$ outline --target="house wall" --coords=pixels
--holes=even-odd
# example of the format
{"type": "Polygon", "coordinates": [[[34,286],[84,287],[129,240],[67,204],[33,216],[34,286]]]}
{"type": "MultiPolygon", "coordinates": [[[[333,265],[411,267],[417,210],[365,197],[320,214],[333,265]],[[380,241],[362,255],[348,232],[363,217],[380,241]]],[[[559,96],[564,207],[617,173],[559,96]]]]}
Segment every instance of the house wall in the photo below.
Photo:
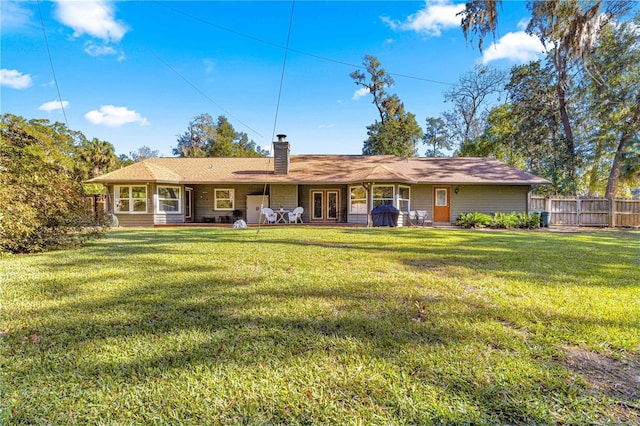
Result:
{"type": "MultiPolygon", "coordinates": [[[[450,191],[450,223],[454,224],[456,220],[462,212],[466,213],[476,211],[489,214],[496,212],[527,212],[527,197],[530,187],[526,186],[484,185],[480,186],[466,185],[435,185],[439,187],[448,187],[450,191]],[[460,189],[457,195],[455,192],[455,188],[460,189]]],[[[428,220],[433,220],[433,199],[434,185],[418,185],[410,185],[411,191],[410,210],[426,210],[428,220]]],[[[348,214],[348,223],[367,224],[367,215],[348,214]]],[[[406,226],[410,224],[408,215],[401,215],[402,225],[406,226]]]]}
{"type": "Polygon", "coordinates": [[[269,207],[275,210],[281,208],[291,211],[295,208],[299,206],[298,195],[298,185],[274,184],[270,184],[270,197],[269,201],[270,205],[269,207]]]}
{"type": "Polygon", "coordinates": [[[154,216],[153,212],[154,206],[154,200],[155,186],[151,184],[141,183],[134,183],[130,184],[122,184],[128,186],[147,186],[147,213],[114,213],[115,187],[117,185],[105,185],[109,194],[106,200],[105,206],[108,212],[115,214],[121,227],[152,227],[154,224],[154,216]]]}
{"type": "MultiPolygon", "coordinates": [[[[345,185],[316,184],[312,185],[298,185],[298,201],[300,206],[304,208],[304,212],[302,218],[305,223],[310,223],[311,209],[311,191],[316,190],[338,190],[339,194],[338,219],[337,223],[345,223],[347,220],[347,210],[348,206],[347,202],[348,192],[348,187],[345,185]]],[[[336,223],[334,220],[332,223],[336,223]]]]}
{"type": "Polygon", "coordinates": [[[166,186],[179,187],[181,200],[180,213],[160,213],[156,212],[158,200],[157,190],[158,184],[153,183],[148,186],[153,200],[152,206],[147,205],[148,211],[153,212],[153,224],[176,224],[185,223],[185,190],[184,185],[168,184],[162,184],[159,186],[166,186]]]}
{"type": "MultiPolygon", "coordinates": [[[[188,185],[193,188],[194,218],[194,222],[204,222],[206,218],[217,218],[221,216],[231,216],[233,211],[227,210],[215,210],[215,200],[214,189],[233,189],[235,193],[234,196],[234,208],[242,212],[241,217],[246,221],[247,195],[262,195],[265,190],[264,185],[260,184],[239,185],[215,184],[210,185],[188,185]]],[[[269,194],[267,185],[267,196],[269,194]]]]}
{"type": "Polygon", "coordinates": [[[478,212],[489,214],[497,212],[503,212],[507,213],[514,212],[518,213],[527,212],[529,186],[508,186],[504,185],[482,186],[459,186],[452,186],[451,195],[451,220],[453,224],[461,213],[478,212]],[[460,190],[456,195],[455,191],[456,187],[460,190]]]}

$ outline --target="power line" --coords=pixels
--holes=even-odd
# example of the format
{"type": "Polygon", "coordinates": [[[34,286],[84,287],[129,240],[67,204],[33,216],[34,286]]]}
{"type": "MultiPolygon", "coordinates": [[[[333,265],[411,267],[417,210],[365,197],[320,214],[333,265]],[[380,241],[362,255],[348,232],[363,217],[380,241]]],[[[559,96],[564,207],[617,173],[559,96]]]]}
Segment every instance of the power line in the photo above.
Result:
{"type": "MultiPolygon", "coordinates": [[[[202,18],[172,7],[167,5],[163,2],[154,1],[157,5],[161,6],[178,14],[184,15],[190,19],[200,22],[204,24],[235,35],[270,46],[280,49],[284,49],[301,55],[311,57],[320,60],[354,68],[363,69],[362,64],[355,64],[348,62],[295,49],[290,48],[274,42],[269,41],[216,24],[202,18]]],[[[399,77],[432,83],[450,86],[455,86],[455,84],[438,80],[391,72],[386,73],[395,77],[399,77]]]]}
{"type": "Polygon", "coordinates": [[[184,76],[166,61],[156,53],[153,49],[149,48],[150,52],[161,62],[195,90],[208,100],[215,105],[232,118],[238,121],[242,125],[255,133],[260,137],[264,139],[263,135],[242,121],[237,117],[232,114],[209,96],[200,89],[193,83],[184,76]]]}
{"type": "Polygon", "coordinates": [[[70,128],[62,99],[60,90],[58,82],[56,75],[51,53],[46,32],[45,26],[40,4],[40,0],[37,0],[38,9],[40,18],[46,47],[51,68],[53,76],[56,89],[57,90],[58,98],[67,128],[70,130],[70,128]]]}
{"type": "Polygon", "coordinates": [[[294,10],[295,4],[295,0],[292,2],[292,6],[290,15],[290,19],[284,56],[282,69],[280,82],[275,112],[274,123],[272,134],[272,142],[275,136],[275,135],[280,103],[283,86],[284,81],[287,58],[289,49],[289,45],[293,20],[294,10]]]}

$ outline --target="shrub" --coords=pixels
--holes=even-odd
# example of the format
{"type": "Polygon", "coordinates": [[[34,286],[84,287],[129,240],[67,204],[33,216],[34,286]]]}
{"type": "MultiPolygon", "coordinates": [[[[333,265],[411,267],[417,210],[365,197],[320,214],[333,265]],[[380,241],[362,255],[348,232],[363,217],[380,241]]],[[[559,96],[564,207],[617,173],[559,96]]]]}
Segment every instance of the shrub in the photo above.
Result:
{"type": "Polygon", "coordinates": [[[518,223],[518,228],[524,228],[529,229],[540,228],[540,213],[529,213],[531,214],[524,213],[520,213],[517,215],[518,223]]]}
{"type": "Polygon", "coordinates": [[[540,224],[540,217],[539,213],[509,213],[497,212],[492,216],[478,212],[473,212],[469,213],[462,213],[455,223],[465,228],[476,228],[487,227],[501,229],[506,229],[521,228],[528,229],[539,228],[540,224]]]}
{"type": "Polygon", "coordinates": [[[461,213],[460,217],[457,219],[456,224],[465,228],[477,228],[484,227],[488,226],[491,222],[491,217],[487,214],[476,212],[472,212],[470,213],[461,213]]]}
{"type": "Polygon", "coordinates": [[[505,229],[514,228],[518,227],[518,219],[515,213],[508,214],[500,212],[496,212],[492,218],[489,226],[492,228],[498,228],[505,229]]]}
{"type": "Polygon", "coordinates": [[[0,124],[0,195],[0,252],[26,253],[79,245],[87,236],[100,234],[100,228],[88,228],[91,219],[87,214],[83,200],[83,190],[79,179],[74,170],[72,161],[66,153],[73,147],[71,137],[61,124],[50,125],[42,120],[26,121],[19,116],[3,115],[0,124]]]}

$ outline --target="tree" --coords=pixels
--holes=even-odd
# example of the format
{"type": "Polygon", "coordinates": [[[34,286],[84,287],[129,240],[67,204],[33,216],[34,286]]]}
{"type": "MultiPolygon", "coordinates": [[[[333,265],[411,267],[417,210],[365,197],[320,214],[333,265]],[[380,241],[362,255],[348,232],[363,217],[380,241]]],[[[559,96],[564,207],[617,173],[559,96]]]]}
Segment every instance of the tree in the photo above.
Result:
{"type": "Polygon", "coordinates": [[[377,109],[380,119],[375,121],[372,125],[367,126],[367,133],[369,137],[364,143],[362,151],[364,155],[393,155],[401,157],[411,157],[417,155],[417,145],[423,134],[413,114],[405,111],[404,105],[396,94],[387,94],[386,89],[394,85],[394,79],[387,74],[376,57],[367,54],[362,62],[367,73],[356,70],[350,74],[356,85],[364,87],[373,97],[373,102],[377,109]],[[367,80],[367,74],[371,78],[367,80]]]}
{"type": "MultiPolygon", "coordinates": [[[[614,19],[627,13],[633,6],[633,2],[625,0],[606,1],[554,0],[536,0],[528,2],[532,17],[527,28],[527,33],[537,35],[545,46],[554,46],[550,51],[550,61],[553,65],[556,73],[555,87],[557,108],[559,112],[564,136],[564,154],[568,160],[568,177],[575,181],[579,165],[575,138],[569,111],[567,90],[570,85],[570,69],[575,62],[583,64],[589,56],[603,25],[614,19]]],[[[467,41],[472,33],[479,37],[478,47],[482,49],[483,39],[490,32],[494,33],[498,22],[498,6],[502,1],[471,0],[466,3],[465,8],[461,13],[462,17],[461,26],[467,41]]]]}
{"type": "Polygon", "coordinates": [[[487,126],[483,134],[477,138],[466,141],[462,144],[457,154],[460,156],[481,157],[493,158],[501,161],[514,167],[523,169],[527,167],[526,160],[521,150],[514,142],[518,137],[517,119],[511,104],[506,103],[495,107],[491,110],[487,118],[487,126]]]}
{"type": "Polygon", "coordinates": [[[512,68],[510,81],[506,86],[511,107],[513,124],[515,131],[511,145],[513,149],[522,153],[526,159],[529,170],[550,180],[553,184],[554,191],[563,194],[575,193],[577,189],[577,182],[572,168],[575,163],[575,154],[567,153],[565,139],[562,130],[560,114],[555,104],[556,94],[555,70],[552,65],[543,66],[541,60],[512,68]]]}
{"type": "Polygon", "coordinates": [[[160,154],[158,150],[153,150],[145,145],[134,151],[130,152],[129,157],[135,162],[139,162],[143,161],[148,158],[157,158],[160,154]]]}
{"type": "MultiPolygon", "coordinates": [[[[612,24],[604,27],[598,42],[586,63],[588,71],[585,75],[586,98],[588,107],[597,124],[594,138],[596,143],[595,160],[593,174],[597,174],[598,166],[605,168],[607,164],[600,160],[610,155],[610,164],[605,193],[605,197],[615,197],[621,176],[621,169],[627,158],[633,158],[634,145],[632,141],[640,136],[640,31],[640,13],[636,13],[635,22],[627,22],[612,24]]],[[[623,178],[632,176],[624,173],[623,178]]]]}
{"type": "Polygon", "coordinates": [[[477,65],[473,70],[462,75],[457,84],[444,92],[445,101],[453,104],[453,108],[443,114],[445,118],[449,135],[460,145],[481,135],[484,129],[492,96],[497,97],[504,89],[506,77],[504,72],[489,67],[485,65],[477,65]]]}
{"type": "Polygon", "coordinates": [[[426,117],[426,124],[423,139],[423,143],[430,147],[425,154],[428,157],[436,157],[440,156],[440,151],[444,149],[451,149],[452,145],[448,137],[448,134],[445,122],[441,117],[426,117]]]}
{"type": "Polygon", "coordinates": [[[0,121],[0,214],[0,251],[19,252],[32,252],[76,244],[83,235],[84,226],[88,223],[89,217],[84,205],[83,190],[73,157],[75,132],[70,131],[61,123],[52,124],[45,120],[29,120],[10,114],[3,114],[0,121]]]}
{"type": "Polygon", "coordinates": [[[236,132],[225,116],[219,116],[215,122],[209,114],[201,114],[193,119],[189,124],[187,131],[182,135],[178,137],[178,145],[173,150],[174,155],[182,157],[265,157],[267,152],[250,140],[245,132],[236,132]]]}
{"type": "Polygon", "coordinates": [[[99,140],[95,138],[90,141],[84,137],[80,144],[76,146],[76,162],[79,164],[80,168],[85,170],[83,174],[85,179],[93,178],[101,175],[111,170],[117,164],[118,160],[115,154],[115,150],[112,144],[108,142],[99,140]]]}

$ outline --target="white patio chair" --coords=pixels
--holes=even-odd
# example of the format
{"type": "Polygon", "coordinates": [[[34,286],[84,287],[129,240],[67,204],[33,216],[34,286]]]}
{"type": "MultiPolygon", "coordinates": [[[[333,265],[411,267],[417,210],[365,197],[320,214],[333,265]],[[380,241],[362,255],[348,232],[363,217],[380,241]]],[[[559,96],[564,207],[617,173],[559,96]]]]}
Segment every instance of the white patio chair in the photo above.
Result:
{"type": "Polygon", "coordinates": [[[263,224],[266,223],[273,223],[275,224],[277,220],[277,216],[274,211],[270,208],[262,208],[261,212],[264,217],[263,224]]]}
{"type": "Polygon", "coordinates": [[[289,223],[296,223],[300,220],[300,223],[304,223],[302,219],[302,213],[304,212],[304,208],[302,207],[296,207],[293,211],[288,213],[289,219],[289,223]]]}
{"type": "Polygon", "coordinates": [[[417,222],[415,222],[419,225],[425,226],[425,223],[428,222],[427,211],[423,210],[418,210],[417,212],[416,210],[417,218],[417,222]]]}
{"type": "Polygon", "coordinates": [[[416,211],[414,210],[413,210],[409,212],[409,225],[412,226],[416,226],[418,223],[418,215],[416,211]]]}

